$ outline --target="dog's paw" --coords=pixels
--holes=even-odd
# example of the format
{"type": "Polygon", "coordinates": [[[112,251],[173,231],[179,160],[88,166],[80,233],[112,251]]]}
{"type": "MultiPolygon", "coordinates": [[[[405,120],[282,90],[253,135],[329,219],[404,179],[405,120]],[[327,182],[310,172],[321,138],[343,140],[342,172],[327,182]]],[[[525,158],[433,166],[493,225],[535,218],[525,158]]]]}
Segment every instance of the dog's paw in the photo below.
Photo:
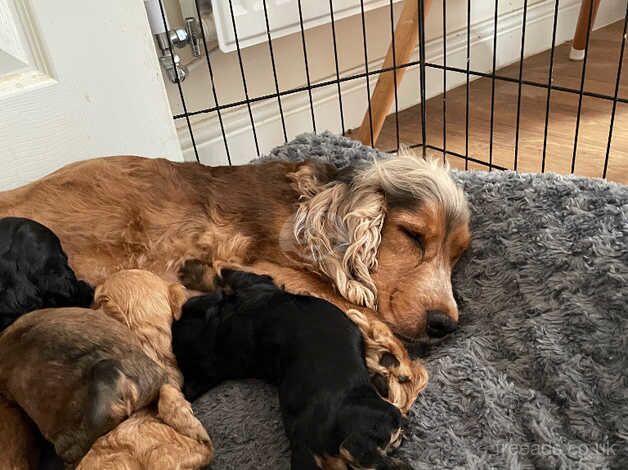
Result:
{"type": "Polygon", "coordinates": [[[211,444],[211,440],[206,430],[200,422],[195,418],[196,423],[191,423],[187,430],[187,434],[194,439],[205,444],[211,444]]]}
{"type": "Polygon", "coordinates": [[[211,440],[206,430],[200,422],[194,415],[191,409],[184,408],[171,413],[167,416],[160,416],[161,419],[165,421],[171,426],[176,429],[179,433],[206,445],[211,446],[211,440]]]}
{"type": "MultiPolygon", "coordinates": [[[[342,459],[351,468],[366,468],[378,470],[413,470],[413,467],[408,463],[400,459],[391,457],[386,454],[387,450],[381,446],[373,436],[360,436],[357,440],[355,436],[350,436],[343,444],[340,450],[340,455],[342,459]]],[[[390,440],[394,439],[391,435],[390,440]]]]}
{"type": "Polygon", "coordinates": [[[210,273],[212,270],[210,266],[198,259],[188,259],[180,266],[178,273],[178,280],[188,289],[204,292],[213,290],[213,277],[210,273]]]}
{"type": "MultiPolygon", "coordinates": [[[[402,433],[401,428],[402,417],[400,411],[393,405],[379,398],[373,390],[360,390],[360,394],[345,402],[339,410],[335,424],[336,436],[341,439],[338,455],[352,467],[374,469],[392,460],[385,455],[400,443],[402,433]]],[[[380,468],[395,468],[383,466],[380,468]]]]}
{"type": "Polygon", "coordinates": [[[371,382],[380,396],[394,405],[404,414],[408,412],[418,395],[427,385],[428,377],[427,371],[420,361],[411,359],[405,351],[401,354],[394,354],[389,351],[379,352],[367,357],[367,364],[371,377],[371,382]]]}
{"type": "Polygon", "coordinates": [[[203,426],[193,413],[191,405],[185,398],[180,390],[169,384],[164,384],[160,390],[160,395],[158,403],[158,417],[167,424],[171,426],[180,433],[186,436],[203,443],[211,445],[211,441],[207,432],[203,426]]]}

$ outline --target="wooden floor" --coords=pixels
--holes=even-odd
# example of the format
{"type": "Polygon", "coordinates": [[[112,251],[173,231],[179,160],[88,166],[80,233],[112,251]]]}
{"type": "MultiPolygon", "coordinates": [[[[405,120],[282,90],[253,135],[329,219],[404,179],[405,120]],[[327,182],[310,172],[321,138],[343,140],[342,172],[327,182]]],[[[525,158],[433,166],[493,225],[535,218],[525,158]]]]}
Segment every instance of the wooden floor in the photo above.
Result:
{"type": "MultiPolygon", "coordinates": [[[[586,176],[602,176],[609,131],[612,101],[584,96],[582,103],[574,174],[586,176]]],[[[573,158],[579,95],[552,90],[546,148],[545,171],[570,174],[573,158]]],[[[524,172],[541,172],[546,109],[547,89],[523,85],[522,91],[518,163],[518,170],[524,172]]],[[[614,96],[623,20],[592,33],[584,89],[591,92],[614,96]]],[[[518,84],[497,80],[495,84],[495,100],[493,146],[493,164],[512,169],[514,165],[518,84]]],[[[491,79],[483,78],[470,83],[469,155],[484,162],[489,162],[491,79]]],[[[628,183],[628,104],[618,103],[616,113],[607,177],[611,181],[628,183]]],[[[465,155],[465,130],[466,86],[447,92],[446,99],[447,149],[465,155]]],[[[576,89],[580,88],[582,62],[568,61],[569,43],[556,48],[554,62],[554,85],[576,89]]],[[[427,142],[442,148],[443,140],[443,95],[427,101],[427,142]]],[[[399,113],[400,142],[410,145],[420,143],[420,105],[399,113]]],[[[550,55],[548,51],[524,60],[523,79],[547,84],[550,55]]],[[[396,148],[395,114],[388,116],[377,144],[378,149],[388,150],[396,148]]],[[[628,51],[624,57],[623,73],[619,96],[628,99],[628,51]]],[[[498,71],[499,75],[518,78],[519,68],[518,63],[498,71]]],[[[464,161],[455,157],[448,158],[455,167],[464,167],[464,161]]],[[[481,165],[469,163],[469,169],[487,169],[481,165]]]]}

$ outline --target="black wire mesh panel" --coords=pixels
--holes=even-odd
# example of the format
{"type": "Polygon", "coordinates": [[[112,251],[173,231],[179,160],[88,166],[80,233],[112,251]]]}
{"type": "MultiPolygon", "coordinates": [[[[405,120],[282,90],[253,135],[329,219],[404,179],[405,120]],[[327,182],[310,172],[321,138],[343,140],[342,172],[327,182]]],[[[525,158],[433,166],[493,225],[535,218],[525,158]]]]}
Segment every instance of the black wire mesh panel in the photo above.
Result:
{"type": "MultiPolygon", "coordinates": [[[[396,70],[418,68],[418,77],[407,76],[406,80],[417,80],[420,127],[414,147],[441,153],[443,157],[464,160],[464,168],[469,168],[470,162],[490,170],[507,168],[494,162],[494,136],[497,123],[496,111],[496,83],[510,83],[517,87],[516,102],[513,164],[508,168],[519,169],[521,158],[521,131],[522,99],[524,86],[545,90],[544,121],[539,137],[542,141],[540,171],[545,172],[547,165],[549,132],[552,116],[552,94],[558,92],[576,96],[578,101],[570,167],[571,174],[575,171],[582,120],[583,98],[588,97],[611,103],[610,119],[601,176],[606,177],[612,148],[618,104],[627,104],[628,100],[620,94],[628,14],[628,1],[623,22],[623,32],[618,60],[613,72],[615,86],[613,95],[585,89],[589,53],[589,39],[594,8],[589,8],[587,35],[578,88],[556,84],[555,76],[555,56],[559,18],[560,0],[549,0],[552,10],[551,43],[547,81],[524,78],[524,65],[529,4],[528,0],[524,0],[521,10],[521,35],[518,56],[518,74],[514,76],[503,74],[498,68],[498,24],[500,20],[500,0],[492,0],[492,39],[490,71],[475,70],[471,64],[472,35],[471,0],[467,0],[463,6],[466,11],[466,22],[464,52],[466,56],[464,67],[451,65],[448,60],[447,27],[448,1],[442,0],[441,13],[443,63],[430,62],[426,58],[426,16],[428,0],[417,0],[418,20],[418,50],[416,59],[399,63],[396,56],[394,0],[388,0],[387,5],[393,55],[391,67],[373,67],[369,62],[367,16],[364,0],[360,0],[359,9],[361,31],[354,33],[360,35],[363,44],[362,71],[341,74],[337,25],[334,0],[329,0],[329,20],[333,45],[333,77],[322,80],[313,80],[308,54],[317,44],[307,44],[302,0],[297,0],[298,12],[298,34],[293,37],[300,41],[306,84],[281,90],[273,38],[271,34],[268,1],[262,0],[265,28],[265,36],[272,69],[273,91],[255,96],[251,95],[238,30],[237,17],[234,13],[233,0],[228,0],[235,41],[235,50],[244,98],[220,103],[216,80],[216,69],[212,65],[212,55],[205,51],[209,82],[207,88],[213,99],[213,105],[191,111],[181,84],[176,84],[182,111],[174,116],[174,120],[185,120],[195,158],[200,160],[191,117],[216,114],[228,163],[232,162],[232,150],[229,133],[225,127],[223,114],[227,109],[246,108],[256,154],[261,154],[260,138],[252,108],[257,103],[276,101],[281,124],[281,135],[284,142],[289,138],[288,126],[290,117],[286,115],[283,100],[293,95],[306,92],[312,131],[318,130],[313,91],[331,87],[337,96],[339,125],[343,134],[347,132],[346,104],[343,100],[342,85],[362,81],[366,90],[364,109],[370,125],[370,142],[374,142],[370,79],[391,72],[394,80],[394,146],[386,151],[397,152],[400,146],[399,101],[396,70]],[[471,82],[479,78],[491,80],[488,146],[488,160],[470,153],[469,137],[472,120],[470,109],[471,82]],[[448,83],[448,74],[460,74],[464,76],[465,102],[464,129],[464,151],[456,151],[448,147],[448,83]],[[428,130],[431,116],[426,105],[428,97],[426,75],[429,70],[440,71],[442,79],[442,146],[430,141],[428,130]]],[[[199,0],[194,1],[204,43],[207,38],[200,15],[199,0]]],[[[460,2],[450,2],[449,7],[460,7],[460,2]]],[[[163,4],[160,0],[161,10],[165,20],[163,4]]],[[[582,0],[592,4],[596,0],[582,0]]]]}

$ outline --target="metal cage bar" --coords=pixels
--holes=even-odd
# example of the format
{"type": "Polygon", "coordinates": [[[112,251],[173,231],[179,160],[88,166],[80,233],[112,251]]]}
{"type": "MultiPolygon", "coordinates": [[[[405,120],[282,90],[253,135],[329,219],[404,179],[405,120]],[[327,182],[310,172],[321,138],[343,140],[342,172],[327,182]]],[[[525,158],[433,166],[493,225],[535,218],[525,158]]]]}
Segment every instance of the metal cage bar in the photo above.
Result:
{"type": "Polygon", "coordinates": [[[299,13],[299,20],[300,30],[304,60],[307,88],[311,114],[312,126],[314,133],[318,132],[317,131],[312,92],[312,87],[310,75],[309,64],[307,54],[307,46],[305,36],[305,32],[303,19],[302,6],[301,0],[297,0],[298,9],[299,13]]]}
{"type": "Polygon", "coordinates": [[[334,14],[333,0],[329,0],[330,14],[332,35],[333,43],[334,61],[336,78],[337,90],[339,105],[340,119],[342,132],[343,136],[346,132],[343,104],[339,66],[337,42],[336,30],[334,14]]]}
{"type": "Polygon", "coordinates": [[[288,140],[285,120],[279,87],[274,51],[272,43],[271,32],[268,13],[267,0],[263,0],[263,6],[266,30],[267,39],[271,61],[275,89],[277,97],[279,111],[284,139],[284,143],[288,140]]]}
{"type": "MultiPolygon", "coordinates": [[[[213,69],[208,49],[204,48],[212,94],[214,102],[217,106],[219,105],[218,96],[215,84],[213,69]]],[[[232,164],[228,141],[226,133],[221,110],[217,108],[216,112],[218,119],[227,158],[228,164],[232,164]]],[[[207,43],[206,35],[200,13],[199,0],[195,0],[195,10],[199,21],[201,37],[203,41],[203,45],[207,43]]],[[[200,162],[200,160],[197,154],[197,161],[200,162]]]]}
{"type": "Polygon", "coordinates": [[[464,166],[465,170],[468,170],[469,160],[469,141],[470,119],[470,74],[471,52],[471,41],[470,37],[471,25],[471,0],[467,0],[466,25],[466,59],[465,82],[465,143],[464,166]]]}
{"type": "Polygon", "coordinates": [[[494,128],[494,119],[495,97],[495,87],[496,81],[495,77],[496,73],[497,42],[498,9],[498,0],[494,0],[494,23],[493,36],[492,59],[491,88],[490,120],[489,152],[489,171],[491,171],[493,166],[493,150],[494,128]]]}
{"type": "Polygon", "coordinates": [[[442,5],[443,12],[442,17],[443,39],[443,82],[442,115],[443,123],[442,128],[443,150],[443,163],[446,163],[447,133],[447,15],[446,0],[443,0],[442,5]]]}
{"type": "Polygon", "coordinates": [[[234,34],[239,65],[245,97],[245,101],[247,108],[251,125],[257,155],[260,156],[260,149],[251,105],[252,101],[249,97],[248,89],[242,56],[240,46],[232,0],[229,0],[229,6],[234,34]]]}
{"type": "Polygon", "coordinates": [[[419,48],[420,91],[421,123],[421,132],[422,154],[424,158],[426,157],[427,139],[427,121],[426,88],[425,72],[426,68],[425,51],[425,9],[424,0],[416,0],[419,2],[418,9],[419,48]]]}
{"type": "Polygon", "coordinates": [[[395,119],[395,131],[396,143],[394,152],[398,152],[400,148],[400,138],[399,119],[398,96],[397,66],[397,61],[395,33],[394,15],[393,0],[389,0],[391,35],[393,67],[394,99],[395,119]]]}
{"type": "Polygon", "coordinates": [[[576,161],[578,145],[578,141],[581,117],[582,109],[583,95],[586,78],[586,73],[588,56],[589,46],[590,32],[593,13],[593,0],[583,0],[590,2],[589,12],[588,14],[584,57],[581,72],[581,79],[580,84],[577,115],[572,157],[570,173],[574,173],[576,161]]]}
{"type": "Polygon", "coordinates": [[[524,0],[522,23],[522,31],[520,53],[520,58],[518,74],[518,87],[517,100],[516,123],[514,157],[514,170],[517,171],[518,167],[519,146],[520,132],[521,109],[522,87],[525,44],[526,33],[527,15],[528,0],[524,0]]]}
{"type": "Polygon", "coordinates": [[[623,62],[626,43],[626,38],[628,31],[628,2],[627,0],[624,21],[622,39],[620,49],[615,86],[614,93],[614,97],[609,128],[609,134],[607,143],[602,177],[606,179],[610,153],[614,128],[614,124],[619,92],[622,74],[623,62]]]}
{"type": "Polygon", "coordinates": [[[368,54],[366,23],[364,5],[364,1],[360,0],[361,21],[362,29],[363,47],[364,57],[365,79],[367,95],[369,123],[370,141],[371,145],[374,145],[373,121],[372,112],[370,81],[369,73],[368,54]]]}
{"type": "MultiPolygon", "coordinates": [[[[242,106],[251,103],[275,99],[278,98],[274,92],[256,97],[237,101],[222,105],[208,108],[204,108],[196,111],[188,112],[187,116],[191,117],[196,115],[212,113],[219,109],[222,110],[242,106]]],[[[355,80],[363,79],[367,76],[379,75],[381,73],[393,71],[393,67],[389,67],[373,70],[369,70],[368,74],[364,72],[341,77],[337,79],[328,80],[312,83],[310,88],[315,89],[335,85],[339,82],[342,83],[355,80]]],[[[546,84],[529,80],[522,80],[522,84],[539,88],[548,89],[579,95],[579,90],[563,86],[552,84],[549,86],[546,84]]],[[[471,76],[482,78],[489,78],[493,77],[498,81],[502,81],[514,83],[518,83],[518,79],[511,77],[488,73],[474,70],[468,71],[471,76]]],[[[614,96],[585,90],[582,95],[597,98],[605,100],[628,104],[628,98],[624,98],[619,95],[616,99],[614,96]]],[[[302,86],[280,91],[281,97],[306,91],[308,86],[302,86]]],[[[420,61],[412,61],[405,64],[397,65],[397,69],[411,67],[421,65],[420,61]]],[[[455,72],[466,73],[466,69],[453,66],[448,66],[446,71],[455,72]]],[[[443,69],[443,65],[426,62],[425,68],[443,69]]],[[[173,116],[175,120],[186,118],[186,113],[181,113],[173,116]]]]}
{"type": "Polygon", "coordinates": [[[549,124],[549,120],[551,97],[553,74],[553,69],[555,53],[556,40],[559,5],[559,0],[556,0],[554,9],[553,18],[552,43],[551,47],[549,68],[547,86],[547,92],[545,116],[544,131],[543,142],[542,157],[541,172],[545,171],[547,148],[547,140],[549,124]]]}

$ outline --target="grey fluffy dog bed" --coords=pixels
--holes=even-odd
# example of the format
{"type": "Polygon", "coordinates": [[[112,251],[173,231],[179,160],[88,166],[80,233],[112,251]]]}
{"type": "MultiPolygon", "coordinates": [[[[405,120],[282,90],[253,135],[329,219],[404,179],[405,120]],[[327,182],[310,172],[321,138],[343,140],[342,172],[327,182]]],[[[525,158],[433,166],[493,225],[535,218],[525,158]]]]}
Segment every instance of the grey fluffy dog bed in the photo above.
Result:
{"type": "MultiPolygon", "coordinates": [[[[455,177],[463,185],[472,209],[473,245],[455,269],[454,286],[461,310],[460,330],[422,355],[431,375],[429,385],[413,407],[403,443],[397,453],[418,468],[628,468],[628,312],[628,187],[587,179],[551,175],[521,175],[513,173],[456,172],[455,177]]],[[[290,452],[283,432],[275,388],[256,381],[225,383],[198,400],[193,406],[214,440],[216,456],[212,469],[288,469],[290,452]]],[[[275,150],[268,158],[321,158],[340,166],[377,155],[375,151],[347,139],[327,135],[305,135],[275,150]]]]}

